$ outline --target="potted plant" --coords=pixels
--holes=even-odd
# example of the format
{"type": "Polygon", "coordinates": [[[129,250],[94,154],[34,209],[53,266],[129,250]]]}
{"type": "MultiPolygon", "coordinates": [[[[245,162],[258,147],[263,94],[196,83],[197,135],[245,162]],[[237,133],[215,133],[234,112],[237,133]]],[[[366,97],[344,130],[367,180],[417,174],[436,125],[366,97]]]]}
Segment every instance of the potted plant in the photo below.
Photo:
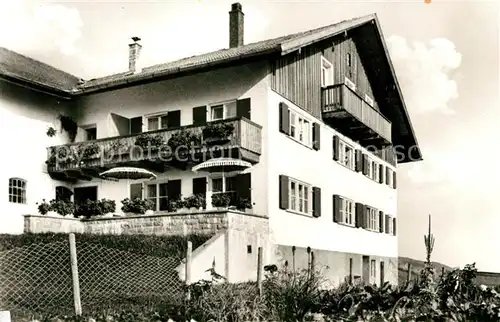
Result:
{"type": "Polygon", "coordinates": [[[190,210],[195,211],[200,210],[206,207],[206,203],[205,196],[202,194],[194,194],[184,199],[185,207],[190,210]]]}
{"type": "Polygon", "coordinates": [[[116,211],[116,202],[113,200],[102,198],[99,202],[99,204],[102,210],[102,214],[105,216],[112,217],[114,212],[116,211]]]}
{"type": "Polygon", "coordinates": [[[249,210],[253,208],[252,204],[249,198],[243,197],[242,198],[238,197],[235,201],[233,205],[234,209],[245,212],[243,211],[249,210]]]}
{"type": "Polygon", "coordinates": [[[212,206],[217,208],[218,209],[224,209],[228,207],[230,203],[231,199],[229,194],[227,193],[217,193],[212,195],[212,206]]]}
{"type": "Polygon", "coordinates": [[[153,135],[151,134],[142,134],[137,137],[135,141],[135,145],[140,147],[146,151],[149,147],[153,150],[157,150],[162,147],[165,143],[162,135],[160,134],[153,135]]]}
{"type": "Polygon", "coordinates": [[[50,209],[60,215],[64,217],[75,213],[75,206],[73,202],[69,201],[61,200],[56,200],[54,199],[50,201],[50,209]]]}
{"type": "Polygon", "coordinates": [[[173,133],[167,143],[168,147],[169,147],[171,152],[177,156],[181,155],[183,156],[188,153],[188,150],[195,147],[200,145],[201,139],[199,135],[190,131],[185,129],[181,129],[180,131],[173,133]]]}
{"type": "Polygon", "coordinates": [[[79,146],[78,149],[78,156],[83,160],[94,159],[99,157],[100,151],[100,146],[95,143],[91,143],[89,144],[84,144],[79,146]]]}
{"type": "Polygon", "coordinates": [[[125,199],[121,201],[122,205],[121,209],[124,213],[131,214],[145,214],[149,210],[153,211],[155,205],[153,201],[149,200],[145,200],[140,198],[136,198],[132,200],[128,198],[125,199]]]}
{"type": "Polygon", "coordinates": [[[52,212],[50,204],[45,201],[45,199],[42,199],[42,201],[39,205],[39,203],[35,203],[38,205],[38,212],[42,215],[46,215],[50,212],[52,212]]]}
{"type": "Polygon", "coordinates": [[[204,142],[208,144],[222,143],[226,143],[230,140],[230,136],[234,133],[234,125],[231,123],[213,123],[213,122],[206,125],[204,129],[202,130],[204,142]]]}

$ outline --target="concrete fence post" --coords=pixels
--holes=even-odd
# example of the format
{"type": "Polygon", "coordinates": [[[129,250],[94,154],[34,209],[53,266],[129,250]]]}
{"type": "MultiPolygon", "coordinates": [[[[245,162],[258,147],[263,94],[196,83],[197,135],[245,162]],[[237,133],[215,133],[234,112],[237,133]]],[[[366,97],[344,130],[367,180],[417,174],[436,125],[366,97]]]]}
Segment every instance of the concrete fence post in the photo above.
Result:
{"type": "Polygon", "coordinates": [[[70,256],[72,276],[73,295],[74,301],[75,316],[81,316],[82,312],[80,293],[79,279],[78,272],[77,254],[76,247],[75,234],[70,232],[69,236],[70,256]]]}
{"type": "Polygon", "coordinates": [[[190,300],[190,289],[189,287],[191,283],[191,275],[192,255],[192,242],[188,240],[187,245],[186,259],[185,268],[185,281],[187,288],[187,292],[186,296],[187,300],[190,300]]]}
{"type": "Polygon", "coordinates": [[[263,266],[262,268],[263,263],[262,258],[262,247],[258,247],[257,260],[257,283],[259,296],[263,295],[262,294],[262,274],[263,266]]]}

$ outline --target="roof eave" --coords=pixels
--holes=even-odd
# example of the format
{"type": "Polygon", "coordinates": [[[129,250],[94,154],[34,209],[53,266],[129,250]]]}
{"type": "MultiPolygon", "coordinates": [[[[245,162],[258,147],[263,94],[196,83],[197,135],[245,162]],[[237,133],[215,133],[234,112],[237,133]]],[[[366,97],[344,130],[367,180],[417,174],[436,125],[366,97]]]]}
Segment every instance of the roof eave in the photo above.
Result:
{"type": "Polygon", "coordinates": [[[282,47],[278,45],[273,48],[245,55],[242,55],[225,59],[215,62],[207,62],[190,66],[182,67],[161,71],[149,72],[133,75],[116,82],[105,84],[99,84],[88,87],[77,87],[73,92],[74,95],[85,95],[93,93],[107,91],[119,88],[123,88],[157,81],[180,74],[199,72],[199,71],[216,67],[221,67],[221,65],[229,65],[233,63],[248,59],[257,58],[260,56],[266,56],[272,54],[279,53],[282,47]]]}
{"type": "Polygon", "coordinates": [[[11,83],[36,91],[53,96],[67,100],[71,99],[72,95],[70,91],[54,87],[22,77],[18,75],[12,75],[8,73],[0,73],[0,79],[5,81],[11,83]]]}
{"type": "Polygon", "coordinates": [[[350,30],[358,27],[376,19],[376,14],[371,14],[366,16],[361,17],[353,21],[346,22],[346,27],[334,32],[330,30],[337,26],[332,26],[316,34],[309,35],[303,36],[297,39],[289,40],[282,43],[282,55],[285,55],[295,51],[301,48],[323,40],[346,32],[350,30]]]}
{"type": "Polygon", "coordinates": [[[379,21],[375,13],[373,20],[375,24],[376,30],[379,35],[379,39],[381,43],[391,73],[398,95],[406,121],[408,125],[409,132],[411,137],[412,145],[417,148],[417,155],[409,160],[400,163],[406,163],[418,161],[422,161],[423,159],[416,136],[408,112],[402,93],[402,91],[396,76],[395,69],[391,60],[387,46],[382,31],[379,21]]]}

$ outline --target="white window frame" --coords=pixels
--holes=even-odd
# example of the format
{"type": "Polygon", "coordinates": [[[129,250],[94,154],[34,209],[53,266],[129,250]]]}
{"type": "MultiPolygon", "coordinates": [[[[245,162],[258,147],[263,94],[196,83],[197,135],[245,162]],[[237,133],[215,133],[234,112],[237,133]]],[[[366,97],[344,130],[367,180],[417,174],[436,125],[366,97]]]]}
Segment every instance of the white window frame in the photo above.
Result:
{"type": "Polygon", "coordinates": [[[325,87],[330,86],[334,84],[334,75],[333,64],[329,61],[323,56],[321,58],[321,83],[322,87],[325,87]]]}
{"type": "MultiPolygon", "coordinates": [[[[159,209],[160,207],[160,199],[163,198],[168,200],[168,196],[167,195],[163,196],[159,196],[160,190],[159,186],[162,184],[167,184],[169,180],[165,180],[164,181],[144,182],[145,188],[143,192],[144,199],[148,200],[152,200],[155,202],[155,206],[154,210],[156,211],[160,211],[159,209]],[[156,186],[156,196],[154,197],[150,197],[149,194],[149,186],[156,186]]],[[[166,211],[167,210],[163,210],[161,211],[166,211]]]]}
{"type": "Polygon", "coordinates": [[[9,199],[9,203],[22,204],[27,204],[27,180],[17,177],[11,177],[13,178],[9,178],[9,188],[8,193],[9,199]]]}
{"type": "Polygon", "coordinates": [[[161,118],[167,116],[168,114],[168,112],[161,112],[159,113],[152,114],[143,116],[146,120],[145,124],[147,133],[148,132],[150,131],[154,131],[162,129],[166,129],[168,128],[168,124],[167,123],[167,127],[162,127],[161,118]],[[149,129],[149,120],[152,119],[157,119],[158,124],[158,128],[156,129],[149,129]]]}
{"type": "Polygon", "coordinates": [[[367,220],[367,229],[373,231],[379,231],[379,211],[376,209],[372,207],[368,207],[366,208],[367,214],[366,212],[367,220]]]}
{"type": "Polygon", "coordinates": [[[223,176],[225,177],[217,175],[211,177],[211,190],[212,194],[226,193],[228,192],[233,193],[236,191],[234,190],[227,191],[227,182],[226,180],[230,179],[234,179],[236,176],[237,175],[223,176]],[[215,180],[222,180],[222,190],[220,191],[214,191],[213,189],[215,180]]]}
{"type": "Polygon", "coordinates": [[[290,133],[289,137],[302,144],[309,147],[312,147],[312,126],[313,122],[308,118],[303,116],[302,114],[297,112],[290,109],[289,112],[289,133],[290,133]]]}
{"type": "Polygon", "coordinates": [[[339,139],[339,158],[338,162],[343,165],[352,170],[355,170],[355,151],[354,147],[346,142],[346,141],[339,139]]]}
{"type": "Polygon", "coordinates": [[[289,178],[288,188],[289,196],[288,211],[308,216],[312,216],[312,185],[306,183],[299,180],[293,178],[289,178]]]}
{"type": "Polygon", "coordinates": [[[231,100],[230,100],[214,103],[208,105],[209,120],[212,121],[222,120],[230,118],[236,117],[237,113],[237,109],[236,105],[237,99],[233,99],[231,100]],[[214,118],[214,115],[213,108],[221,106],[223,110],[223,114],[222,118],[214,118]],[[230,109],[229,108],[230,106],[234,106],[234,110],[232,114],[229,114],[230,109]]]}
{"type": "Polygon", "coordinates": [[[356,84],[351,80],[347,77],[345,77],[345,82],[346,86],[348,86],[352,91],[356,91],[356,84]]]}
{"type": "Polygon", "coordinates": [[[379,165],[375,160],[371,160],[368,162],[371,162],[371,172],[370,177],[371,175],[372,180],[377,181],[378,181],[379,177],[379,165]]]}
{"type": "Polygon", "coordinates": [[[355,203],[353,200],[341,197],[341,206],[340,210],[341,216],[341,223],[351,226],[355,226],[355,203]]]}
{"type": "Polygon", "coordinates": [[[374,102],[373,100],[369,95],[365,94],[364,97],[365,102],[371,106],[374,107],[374,102]]]}

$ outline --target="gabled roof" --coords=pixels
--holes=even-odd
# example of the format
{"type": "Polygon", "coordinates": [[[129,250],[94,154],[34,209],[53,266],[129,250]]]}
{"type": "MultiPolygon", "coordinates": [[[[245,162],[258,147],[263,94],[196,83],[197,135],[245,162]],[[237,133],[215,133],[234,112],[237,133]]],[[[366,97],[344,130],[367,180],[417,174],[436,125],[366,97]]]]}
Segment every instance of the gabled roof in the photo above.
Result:
{"type": "Polygon", "coordinates": [[[315,29],[249,44],[233,48],[223,49],[174,61],[143,68],[139,73],[126,72],[80,82],[78,78],[45,64],[0,47],[0,77],[16,81],[69,96],[78,96],[132,86],[184,75],[188,73],[197,72],[246,62],[253,59],[263,59],[271,55],[285,55],[304,47],[342,33],[349,33],[353,38],[363,63],[377,102],[383,114],[390,119],[393,125],[394,143],[395,147],[401,146],[405,149],[404,153],[404,162],[422,160],[422,158],[395,73],[376,14],[351,19],[315,29]]]}
{"type": "Polygon", "coordinates": [[[79,79],[77,77],[46,64],[2,47],[0,47],[0,76],[10,81],[14,81],[22,83],[29,86],[54,92],[69,93],[73,90],[78,83],[79,79]]]}
{"type": "Polygon", "coordinates": [[[152,79],[157,80],[162,77],[171,76],[185,72],[192,71],[209,67],[211,68],[240,60],[276,53],[286,54],[296,46],[303,46],[351,29],[375,19],[375,15],[369,15],[363,17],[355,18],[319,28],[253,43],[233,48],[223,49],[170,62],[149,67],[143,68],[141,72],[134,74],[130,72],[121,73],[96,79],[89,80],[76,88],[76,93],[87,93],[125,86],[129,86],[134,83],[140,83],[152,79]]]}

